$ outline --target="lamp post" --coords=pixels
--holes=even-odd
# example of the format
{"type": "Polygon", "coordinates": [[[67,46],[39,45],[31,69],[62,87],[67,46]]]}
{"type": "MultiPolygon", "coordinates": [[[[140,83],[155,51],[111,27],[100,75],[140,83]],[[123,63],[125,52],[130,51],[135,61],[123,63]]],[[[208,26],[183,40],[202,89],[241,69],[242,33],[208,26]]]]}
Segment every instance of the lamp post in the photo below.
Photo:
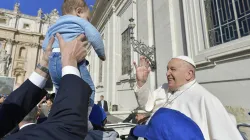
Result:
{"type": "Polygon", "coordinates": [[[130,23],[128,27],[130,31],[130,38],[131,44],[132,46],[134,51],[143,56],[144,56],[149,60],[150,64],[151,70],[156,70],[156,60],[155,47],[154,45],[150,46],[147,45],[140,41],[136,40],[135,41],[134,33],[133,29],[134,29],[136,25],[135,26],[134,20],[135,19],[131,18],[129,19],[130,23]]]}

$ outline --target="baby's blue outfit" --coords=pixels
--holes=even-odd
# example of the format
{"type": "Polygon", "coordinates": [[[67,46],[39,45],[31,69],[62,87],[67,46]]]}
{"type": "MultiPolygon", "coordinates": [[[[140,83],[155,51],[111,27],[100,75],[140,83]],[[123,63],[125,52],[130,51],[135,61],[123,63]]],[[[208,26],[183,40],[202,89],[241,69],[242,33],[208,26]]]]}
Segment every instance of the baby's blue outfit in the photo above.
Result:
{"type": "MultiPolygon", "coordinates": [[[[81,34],[85,34],[86,37],[93,47],[99,57],[104,57],[105,55],[104,46],[102,38],[100,34],[96,28],[90,23],[86,20],[76,16],[70,15],[66,15],[60,17],[53,26],[50,27],[46,35],[42,46],[44,51],[48,45],[49,41],[51,37],[56,35],[56,33],[60,33],[60,34],[66,42],[74,40],[77,37],[81,34]]],[[[60,81],[62,76],[62,72],[61,53],[59,52],[52,52],[52,53],[49,59],[49,70],[52,81],[55,86],[56,90],[58,90],[60,85],[60,81]]],[[[88,70],[87,68],[88,62],[89,61],[85,60],[79,63],[78,64],[78,68],[80,71],[81,76],[83,80],[87,83],[88,83],[92,90],[93,91],[90,98],[90,106],[93,106],[94,104],[95,91],[95,87],[88,70]]],[[[52,47],[53,49],[56,48],[60,48],[59,43],[57,38],[55,38],[55,41],[52,47]]]]}

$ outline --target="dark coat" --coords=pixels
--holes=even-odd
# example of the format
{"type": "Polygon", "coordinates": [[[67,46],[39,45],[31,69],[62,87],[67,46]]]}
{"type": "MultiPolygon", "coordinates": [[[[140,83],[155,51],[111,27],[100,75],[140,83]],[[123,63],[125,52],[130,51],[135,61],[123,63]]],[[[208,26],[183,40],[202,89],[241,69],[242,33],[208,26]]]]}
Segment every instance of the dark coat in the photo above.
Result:
{"type": "MultiPolygon", "coordinates": [[[[105,112],[108,112],[108,104],[106,100],[104,100],[104,108],[103,108],[105,112]]],[[[98,101],[98,105],[102,107],[101,101],[98,101]]]]}
{"type": "Polygon", "coordinates": [[[17,126],[19,122],[21,122],[26,115],[32,110],[47,93],[45,90],[41,89],[35,85],[29,80],[26,80],[19,88],[14,91],[9,95],[1,106],[0,109],[0,125],[1,123],[0,132],[0,138],[4,136],[17,126]]]}
{"type": "Polygon", "coordinates": [[[59,90],[55,99],[49,115],[47,120],[40,124],[34,125],[34,127],[28,131],[21,131],[15,134],[9,136],[4,139],[6,140],[72,140],[82,140],[86,137],[88,130],[87,124],[88,118],[87,120],[88,108],[88,96],[92,91],[88,84],[78,77],[74,75],[67,75],[62,77],[59,90]]]}

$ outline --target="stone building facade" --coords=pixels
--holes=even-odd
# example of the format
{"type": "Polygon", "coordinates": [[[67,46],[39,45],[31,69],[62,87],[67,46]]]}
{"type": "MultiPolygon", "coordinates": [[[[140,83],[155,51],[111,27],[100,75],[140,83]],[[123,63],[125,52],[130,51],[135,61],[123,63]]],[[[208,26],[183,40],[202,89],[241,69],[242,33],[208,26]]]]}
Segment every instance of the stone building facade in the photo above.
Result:
{"type": "Polygon", "coordinates": [[[0,76],[15,77],[15,89],[19,86],[24,82],[34,70],[37,63],[41,57],[42,51],[41,45],[48,28],[52,23],[54,23],[59,16],[57,9],[53,10],[50,14],[43,14],[42,9],[38,9],[37,16],[32,16],[26,15],[21,13],[20,8],[20,4],[16,3],[13,11],[4,9],[0,9],[0,55],[0,76]]]}
{"type": "Polygon", "coordinates": [[[99,95],[104,95],[106,100],[112,105],[118,105],[118,110],[131,110],[137,107],[136,97],[133,91],[135,73],[131,62],[138,61],[139,55],[133,51],[132,47],[129,43],[128,28],[130,17],[135,20],[134,36],[136,40],[140,40],[147,45],[156,47],[156,58],[157,70],[150,75],[151,90],[154,89],[162,84],[167,82],[166,78],[167,64],[170,59],[178,55],[187,55],[193,58],[197,66],[196,78],[199,83],[220,99],[229,112],[233,113],[239,122],[245,122],[250,121],[248,113],[250,108],[250,94],[248,94],[250,90],[250,64],[250,4],[248,0],[148,0],[97,0],[93,10],[91,22],[102,33],[107,59],[105,62],[101,62],[93,50],[89,51],[90,72],[96,86],[96,100],[99,100],[99,95]]]}

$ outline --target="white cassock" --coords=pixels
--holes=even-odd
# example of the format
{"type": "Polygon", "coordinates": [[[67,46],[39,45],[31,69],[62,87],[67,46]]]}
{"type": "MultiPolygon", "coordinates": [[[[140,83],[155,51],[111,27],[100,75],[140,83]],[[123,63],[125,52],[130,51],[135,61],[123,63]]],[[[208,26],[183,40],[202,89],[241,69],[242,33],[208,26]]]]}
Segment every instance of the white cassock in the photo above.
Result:
{"type": "Polygon", "coordinates": [[[139,105],[149,112],[152,111],[154,114],[159,108],[164,107],[173,109],[181,112],[192,119],[200,128],[206,140],[243,140],[240,134],[232,120],[224,107],[220,101],[213,95],[194,80],[186,84],[179,88],[176,92],[172,93],[168,92],[168,85],[164,84],[159,88],[154,91],[150,91],[149,87],[147,83],[141,88],[135,88],[135,92],[139,105]]]}

